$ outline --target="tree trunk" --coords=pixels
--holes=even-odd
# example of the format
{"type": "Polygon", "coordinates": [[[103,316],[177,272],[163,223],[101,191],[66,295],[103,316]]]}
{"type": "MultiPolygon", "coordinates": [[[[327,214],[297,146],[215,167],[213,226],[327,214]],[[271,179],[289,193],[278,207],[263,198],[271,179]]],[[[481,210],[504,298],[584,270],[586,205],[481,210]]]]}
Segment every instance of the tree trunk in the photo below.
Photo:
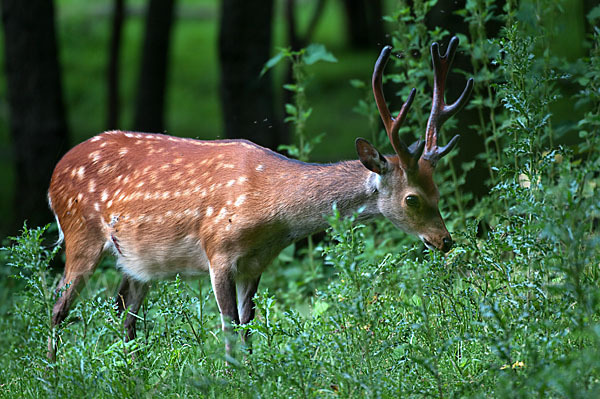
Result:
{"type": "Polygon", "coordinates": [[[367,49],[377,46],[381,47],[384,43],[385,35],[382,16],[382,5],[381,0],[343,0],[346,13],[346,21],[347,35],[350,45],[354,48],[363,48],[367,49]]]}
{"type": "Polygon", "coordinates": [[[107,84],[108,88],[107,99],[107,130],[119,128],[120,109],[119,92],[119,76],[120,52],[122,32],[122,28],[124,17],[124,0],[114,0],[111,39],[109,49],[109,55],[107,69],[107,84]]]}
{"type": "Polygon", "coordinates": [[[23,220],[27,219],[29,226],[43,225],[51,221],[52,217],[47,204],[47,190],[52,172],[56,163],[67,148],[68,132],[62,93],[60,69],[58,61],[53,2],[49,0],[2,0],[1,5],[5,44],[5,66],[10,117],[10,127],[15,165],[14,211],[10,227],[12,232],[22,226],[23,220]]]}
{"type": "Polygon", "coordinates": [[[245,138],[264,146],[274,149],[281,143],[288,141],[280,135],[279,123],[274,117],[274,105],[271,75],[269,71],[261,77],[260,72],[270,56],[272,33],[273,0],[256,1],[234,0],[222,0],[221,7],[219,45],[220,69],[221,69],[220,84],[221,101],[226,138],[245,138]]]}
{"type": "Polygon", "coordinates": [[[150,0],[146,18],[146,28],[140,72],[133,130],[151,132],[161,132],[165,131],[164,114],[165,93],[169,55],[169,46],[175,0],[150,0]]]}

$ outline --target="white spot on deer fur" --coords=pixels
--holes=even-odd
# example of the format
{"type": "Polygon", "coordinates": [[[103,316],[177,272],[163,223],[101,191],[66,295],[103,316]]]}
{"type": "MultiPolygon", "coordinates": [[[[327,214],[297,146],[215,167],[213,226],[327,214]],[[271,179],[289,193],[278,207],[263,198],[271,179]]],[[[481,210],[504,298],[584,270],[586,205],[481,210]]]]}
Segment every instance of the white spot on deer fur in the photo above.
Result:
{"type": "Polygon", "coordinates": [[[227,206],[230,206],[232,203],[231,199],[230,201],[229,199],[226,203],[227,206]]]}
{"type": "Polygon", "coordinates": [[[246,176],[242,176],[238,178],[238,184],[241,184],[247,181],[248,180],[246,176]]]}
{"type": "Polygon", "coordinates": [[[218,154],[217,156],[217,160],[218,158],[219,160],[224,158],[224,154],[218,154]]]}
{"type": "Polygon", "coordinates": [[[262,164],[260,164],[256,167],[256,171],[263,171],[264,167],[262,164]]]}
{"type": "Polygon", "coordinates": [[[96,136],[94,137],[89,141],[94,142],[101,140],[103,138],[100,136],[96,136]]]}
{"type": "Polygon", "coordinates": [[[135,136],[131,133],[125,133],[125,136],[129,138],[134,138],[135,136]]]}
{"type": "Polygon", "coordinates": [[[168,199],[170,197],[170,193],[171,192],[167,191],[163,193],[162,196],[163,199],[168,199]]]}
{"type": "Polygon", "coordinates": [[[148,166],[143,169],[143,174],[146,174],[152,167],[153,166],[148,166]]]}
{"type": "Polygon", "coordinates": [[[209,206],[206,210],[206,216],[209,217],[213,214],[214,211],[212,207],[209,206]]]}
{"type": "Polygon", "coordinates": [[[219,212],[215,219],[215,222],[217,222],[224,218],[227,214],[227,208],[225,207],[223,207],[219,212]]]}
{"type": "Polygon", "coordinates": [[[233,164],[223,164],[223,168],[232,169],[235,167],[233,164]]]}
{"type": "Polygon", "coordinates": [[[235,180],[230,180],[226,185],[226,187],[230,187],[234,185],[232,184],[235,184],[235,180]]]}
{"type": "Polygon", "coordinates": [[[85,168],[84,166],[80,166],[77,171],[77,175],[80,180],[83,179],[85,172],[85,168]]]}
{"type": "Polygon", "coordinates": [[[118,152],[120,156],[123,156],[127,154],[128,153],[128,149],[126,148],[120,148],[118,152]]]}
{"type": "Polygon", "coordinates": [[[106,199],[107,201],[109,195],[107,191],[108,190],[104,190],[101,195],[101,200],[102,202],[106,202],[106,199]]]}
{"type": "Polygon", "coordinates": [[[151,199],[152,198],[152,194],[148,192],[146,192],[144,196],[144,199],[147,200],[151,199]]]}
{"type": "Polygon", "coordinates": [[[177,158],[173,160],[172,163],[175,164],[179,164],[183,162],[183,158],[177,158]]]}
{"type": "Polygon", "coordinates": [[[100,151],[95,151],[91,153],[87,156],[92,160],[93,163],[97,163],[101,158],[101,154],[100,151]]]}
{"type": "Polygon", "coordinates": [[[110,208],[112,206],[113,202],[111,199],[109,202],[108,200],[107,207],[108,208],[110,208]]]}
{"type": "Polygon", "coordinates": [[[236,200],[234,204],[234,206],[238,207],[244,203],[246,199],[246,195],[240,195],[236,200]]]}
{"type": "Polygon", "coordinates": [[[93,179],[89,181],[88,186],[88,191],[91,193],[95,192],[96,186],[95,179],[94,181],[93,179]]]}
{"type": "Polygon", "coordinates": [[[78,201],[80,202],[83,198],[83,194],[81,193],[79,193],[77,197],[77,201],[78,201]]]}
{"type": "Polygon", "coordinates": [[[174,194],[175,197],[178,198],[181,196],[181,192],[180,191],[176,191],[174,194]]]}
{"type": "Polygon", "coordinates": [[[230,231],[232,226],[231,224],[228,224],[225,229],[226,231],[230,231]]]}
{"type": "Polygon", "coordinates": [[[165,214],[165,216],[169,218],[173,216],[173,211],[167,211],[165,214]]]}
{"type": "Polygon", "coordinates": [[[98,203],[94,203],[94,208],[98,213],[100,210],[100,208],[98,203]]]}
{"type": "Polygon", "coordinates": [[[140,188],[146,183],[142,181],[143,182],[139,182],[136,186],[136,188],[140,188]]]}
{"type": "Polygon", "coordinates": [[[178,172],[171,176],[173,177],[169,178],[172,180],[180,180],[182,176],[182,172],[178,172]]]}

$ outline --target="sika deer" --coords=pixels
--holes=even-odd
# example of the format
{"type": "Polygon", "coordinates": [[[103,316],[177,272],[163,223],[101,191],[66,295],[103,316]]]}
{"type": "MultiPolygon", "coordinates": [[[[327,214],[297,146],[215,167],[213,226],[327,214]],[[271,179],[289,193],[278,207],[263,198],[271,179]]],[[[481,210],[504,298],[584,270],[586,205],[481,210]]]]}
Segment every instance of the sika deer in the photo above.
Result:
{"type": "MultiPolygon", "coordinates": [[[[360,217],[367,220],[382,214],[406,232],[418,235],[427,247],[447,252],[453,244],[438,209],[439,194],[432,176],[437,161],[455,146],[458,135],[442,148],[436,145],[441,124],[466,103],[474,82],[470,79],[458,100],[450,106],[444,103],[444,85],[459,40],[452,38],[445,56],[440,56],[437,42],[431,46],[435,76],[433,103],[425,140],[407,148],[397,132],[414,98],[414,88],[395,121],[391,116],[383,97],[381,77],[392,48],[385,47],[376,63],[373,78],[374,95],[395,155],[383,156],[366,140],[359,138],[356,143],[359,160],[325,165],[297,162],[245,140],[200,141],[163,135],[115,131],[105,132],[74,147],[56,165],[49,188],[49,201],[64,238],[66,257],[65,272],[57,288],[62,290],[53,309],[52,325],[56,326],[64,320],[72,303],[104,253],[113,253],[123,276],[118,296],[119,309],[130,312],[125,321],[128,340],[135,337],[135,317],[146,294],[149,280],[181,274],[191,276],[208,272],[221,315],[223,330],[229,323],[248,323],[254,316],[253,299],[262,273],[274,257],[289,244],[327,226],[325,218],[335,202],[342,215],[349,215],[363,207],[360,217]]],[[[48,356],[55,358],[56,342],[50,338],[48,356]]]]}

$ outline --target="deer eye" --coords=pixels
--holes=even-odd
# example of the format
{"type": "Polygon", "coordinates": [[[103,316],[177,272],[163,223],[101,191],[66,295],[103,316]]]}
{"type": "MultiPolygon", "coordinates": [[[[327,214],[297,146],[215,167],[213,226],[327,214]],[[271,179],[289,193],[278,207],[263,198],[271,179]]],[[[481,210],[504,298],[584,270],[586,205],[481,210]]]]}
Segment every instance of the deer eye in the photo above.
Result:
{"type": "Polygon", "coordinates": [[[419,207],[420,203],[418,196],[412,195],[408,195],[405,199],[407,205],[410,207],[416,208],[419,207]]]}

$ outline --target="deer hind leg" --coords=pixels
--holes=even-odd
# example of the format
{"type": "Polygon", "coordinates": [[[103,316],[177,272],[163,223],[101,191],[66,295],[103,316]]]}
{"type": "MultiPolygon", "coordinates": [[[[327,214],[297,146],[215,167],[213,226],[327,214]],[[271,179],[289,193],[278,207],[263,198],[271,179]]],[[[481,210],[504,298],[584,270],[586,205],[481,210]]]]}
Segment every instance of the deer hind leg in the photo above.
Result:
{"type": "Polygon", "coordinates": [[[126,275],[124,275],[119,288],[116,300],[119,314],[126,310],[128,312],[124,322],[124,328],[126,332],[126,342],[136,338],[136,327],[137,315],[147,293],[149,289],[149,285],[150,284],[138,281],[126,275]]]}
{"type": "Polygon", "coordinates": [[[59,295],[53,308],[51,324],[53,333],[48,342],[48,357],[51,361],[55,359],[57,344],[54,334],[55,328],[62,323],[67,316],[72,304],[86,284],[87,280],[92,274],[100,259],[103,251],[103,241],[91,235],[83,236],[81,235],[77,236],[71,235],[65,237],[65,244],[66,260],[64,273],[57,287],[55,292],[59,295]]]}

